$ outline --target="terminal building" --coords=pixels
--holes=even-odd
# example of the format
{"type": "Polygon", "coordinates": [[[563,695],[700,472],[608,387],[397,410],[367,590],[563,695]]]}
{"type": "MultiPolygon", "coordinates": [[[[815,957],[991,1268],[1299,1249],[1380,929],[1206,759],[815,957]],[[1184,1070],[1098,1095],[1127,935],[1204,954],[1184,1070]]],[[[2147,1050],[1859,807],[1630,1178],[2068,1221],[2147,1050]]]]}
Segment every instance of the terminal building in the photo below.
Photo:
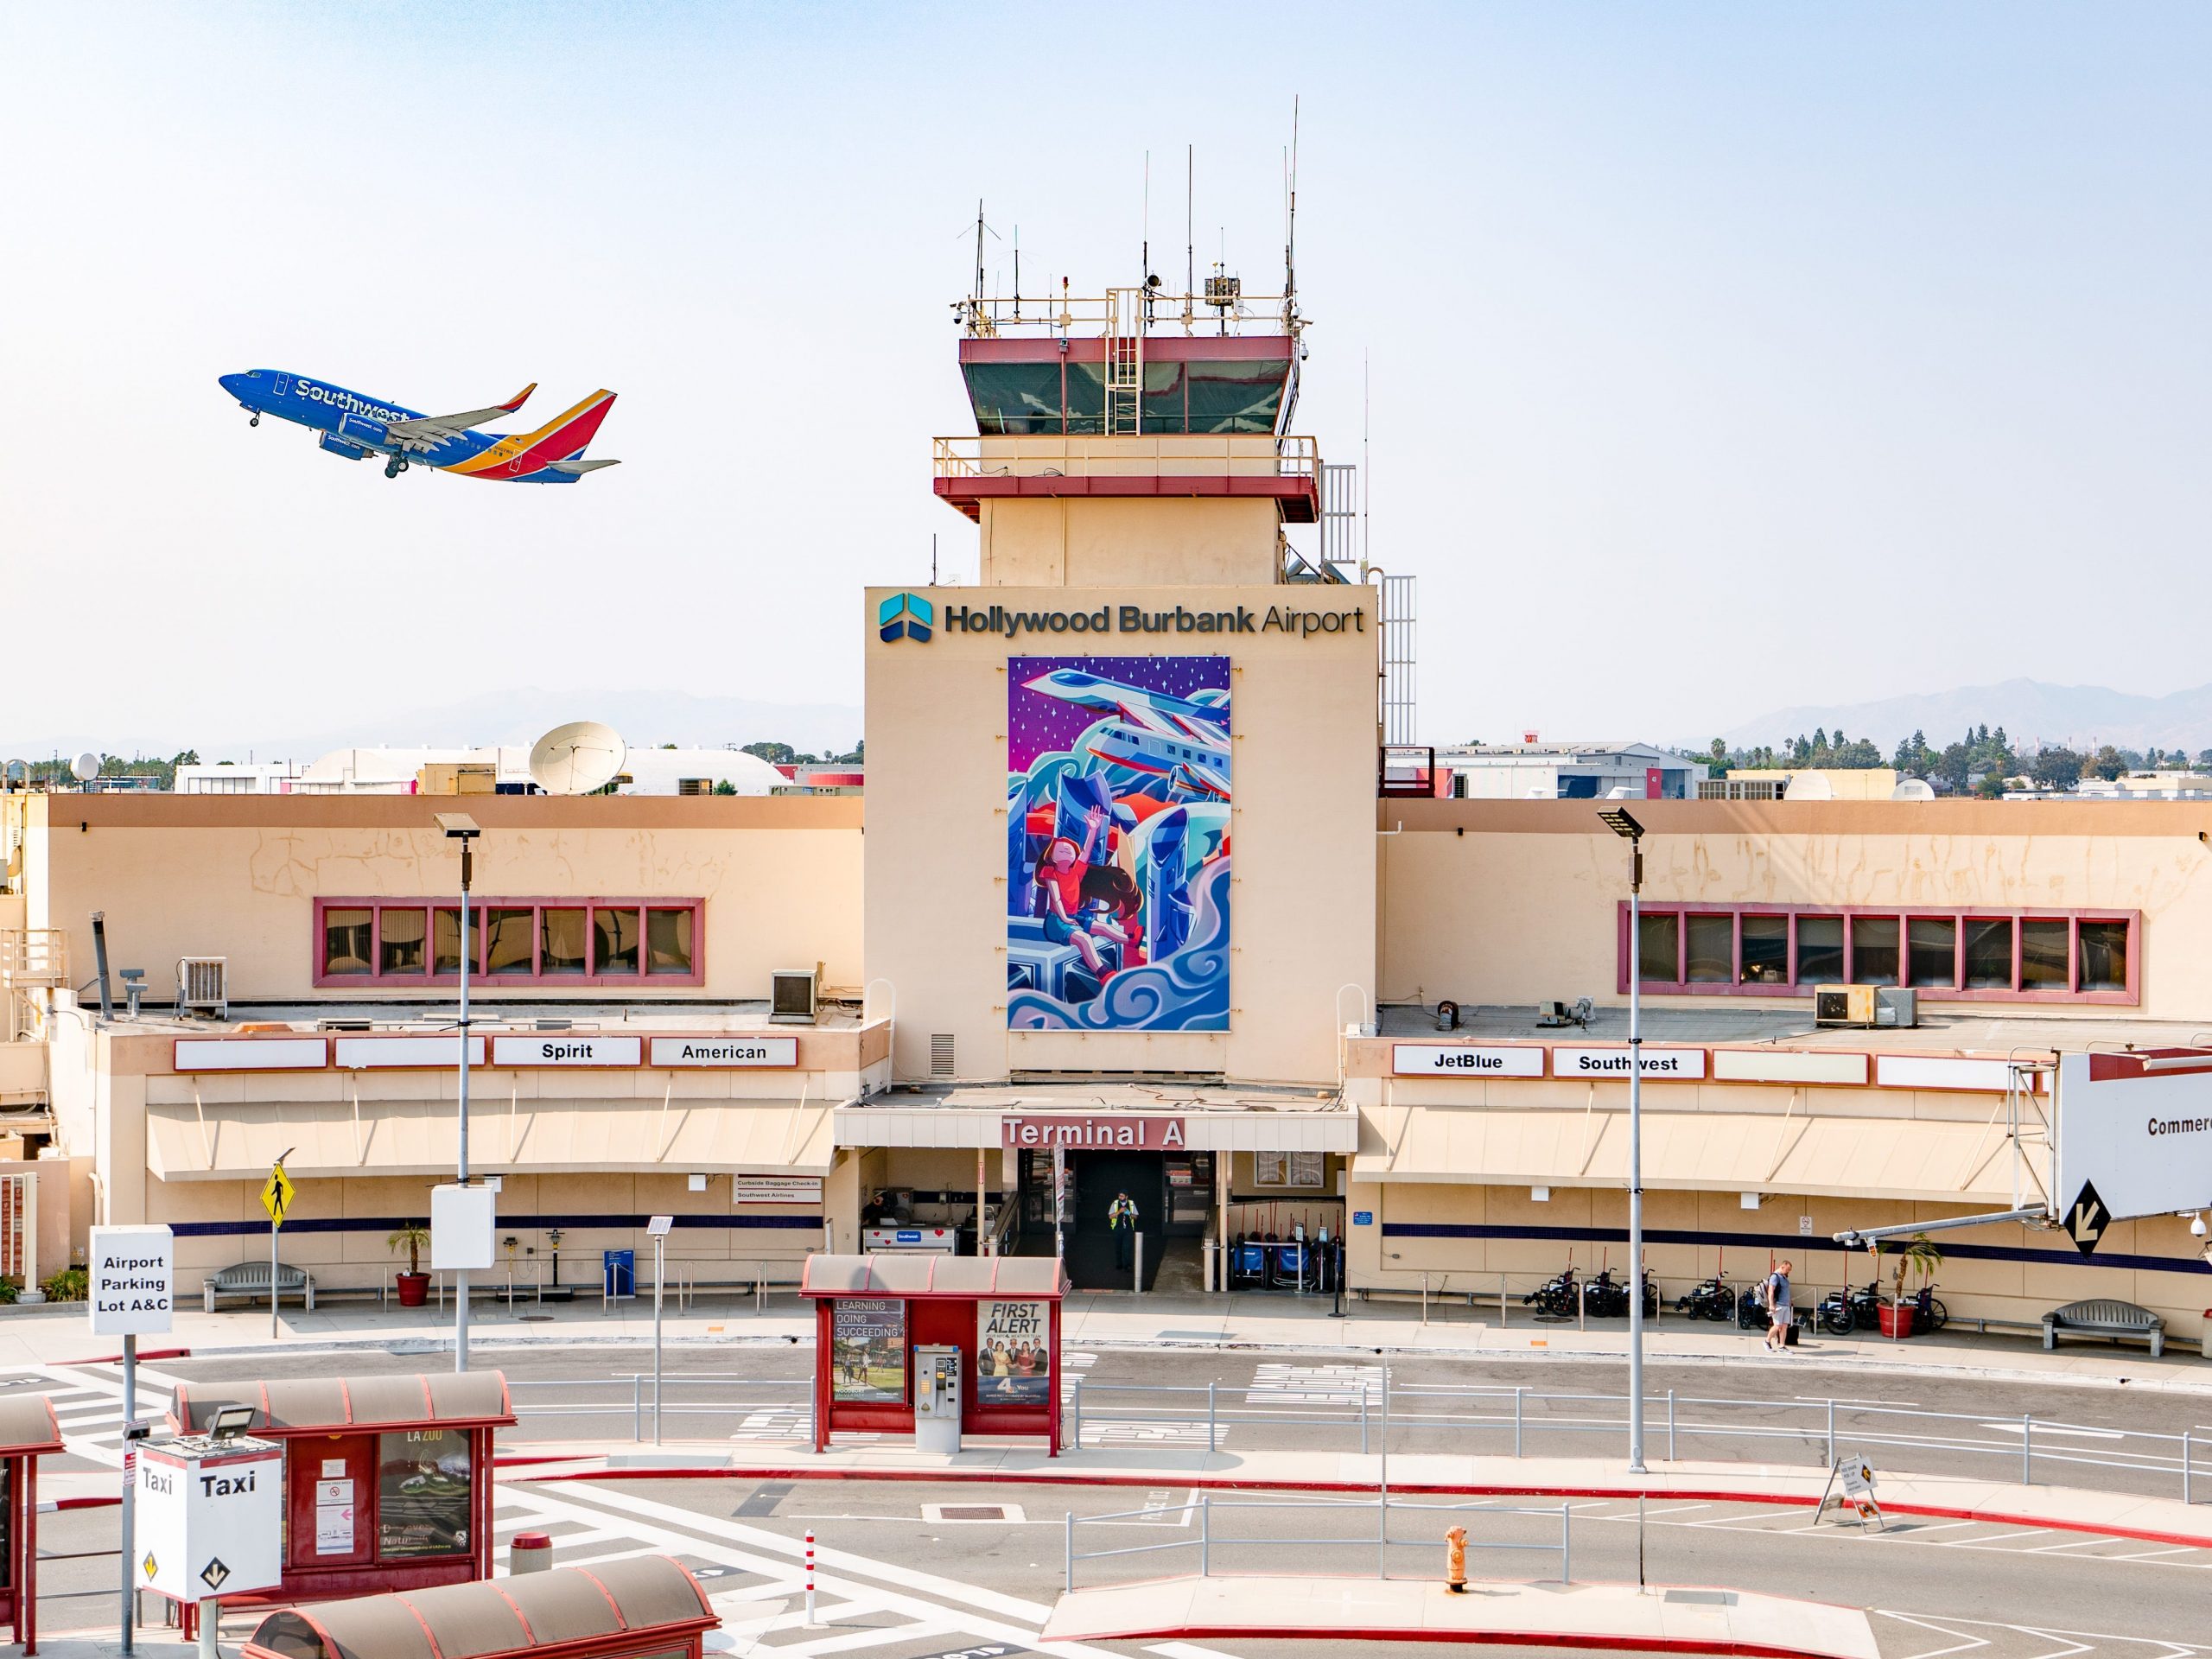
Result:
{"type": "MultiPolygon", "coordinates": [[[[1559,768],[1466,799],[1390,763],[1389,589],[1329,537],[1337,474],[1294,424],[1301,325],[1289,300],[1167,297],[1134,289],[1014,315],[972,297],[958,355],[976,429],[935,441],[935,493],[979,531],[975,586],[877,586],[834,600],[865,640],[867,779],[860,794],[480,794],[463,801],[370,791],[0,796],[0,1205],[1,1272],[52,1271],[95,1223],[164,1222],[176,1229],[182,1291],[270,1248],[257,1192],[279,1154],[298,1187],[280,1250],[328,1296],[391,1283],[390,1234],[420,1218],[458,1155],[459,859],[435,813],[464,805],[479,827],[471,895],[470,1167],[500,1182],[498,1292],[599,1294],[606,1252],[639,1249],[647,1216],[672,1214],[675,1275],[695,1286],[794,1282],[807,1252],[889,1248],[1063,1254],[1077,1287],[1226,1288],[1236,1238],[1260,1233],[1341,1241],[1352,1294],[1511,1298],[1567,1265],[1625,1270],[1629,860],[1598,810],[1629,794],[1648,834],[1637,946],[1649,1058],[1643,1147],[1649,1264],[1669,1297],[1718,1270],[1744,1281],[1788,1255],[1803,1287],[1869,1277],[1834,1232],[2050,1203],[2054,1065],[2068,1052],[2194,1046],[2212,1026],[2212,820],[2199,803],[1701,799],[1672,758],[1607,744],[1602,789],[1559,768]],[[1815,1023],[1815,988],[1843,982],[1910,991],[1905,1022],[1873,1029],[1815,1023]],[[1121,1198],[1136,1206],[1137,1260],[1106,1225],[1121,1198]]],[[[2086,1256],[2060,1230],[2012,1224],[1934,1233],[1952,1317],[2025,1320],[2083,1295],[2136,1300],[2197,1337],[2212,1282],[2182,1214],[2120,1223],[2086,1256]]]]}

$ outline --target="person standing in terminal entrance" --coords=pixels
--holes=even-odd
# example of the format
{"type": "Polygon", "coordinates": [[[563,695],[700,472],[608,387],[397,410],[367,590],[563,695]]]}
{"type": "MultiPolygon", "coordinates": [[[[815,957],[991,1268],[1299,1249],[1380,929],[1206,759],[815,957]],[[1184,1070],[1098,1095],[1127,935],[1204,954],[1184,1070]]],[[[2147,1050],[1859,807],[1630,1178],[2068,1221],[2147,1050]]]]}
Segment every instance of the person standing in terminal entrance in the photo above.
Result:
{"type": "Polygon", "coordinates": [[[1109,1225],[1114,1237],[1116,1268],[1128,1269],[1133,1267],[1134,1237],[1138,1218],[1137,1207],[1124,1190],[1118,1193],[1109,1211],[1109,1225]]]}

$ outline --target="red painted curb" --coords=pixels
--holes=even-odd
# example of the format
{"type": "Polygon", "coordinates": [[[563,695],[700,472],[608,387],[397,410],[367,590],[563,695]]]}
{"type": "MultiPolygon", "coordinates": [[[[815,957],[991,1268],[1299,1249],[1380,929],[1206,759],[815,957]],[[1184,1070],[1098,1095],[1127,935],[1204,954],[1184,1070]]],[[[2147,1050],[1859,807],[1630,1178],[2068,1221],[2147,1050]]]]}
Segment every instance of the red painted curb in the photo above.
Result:
{"type": "Polygon", "coordinates": [[[1835,1659],[1830,1650],[1731,1641],[1703,1642],[1688,1638],[1605,1635],[1582,1632],[1501,1632],[1475,1630],[1458,1630],[1417,1627],[1349,1627],[1317,1633],[1288,1625],[1186,1624],[1166,1625],[1136,1630],[1086,1634],[1079,1638],[1052,1638],[1093,1643],[1192,1638],[1221,1640],[1301,1637],[1310,1640],[1403,1642],[1446,1642],[1616,1651],[1714,1654],[1754,1659],[1835,1659]]]}
{"type": "MultiPolygon", "coordinates": [[[[51,1501],[50,1507],[56,1511],[120,1505],[122,1500],[119,1494],[113,1496],[86,1496],[61,1498],[51,1501]]],[[[48,1502],[41,1502],[40,1508],[44,1510],[49,1507],[48,1502]]]]}
{"type": "MultiPolygon", "coordinates": [[[[143,1361],[191,1357],[192,1350],[187,1348],[147,1351],[137,1354],[137,1360],[143,1361]]],[[[56,1363],[65,1366],[81,1366],[100,1364],[120,1363],[124,1356],[117,1354],[56,1363]]]]}
{"type": "MultiPolygon", "coordinates": [[[[840,1468],[708,1466],[588,1470],[534,1477],[544,1482],[651,1479],[741,1479],[800,1482],[861,1480],[1048,1485],[1158,1487],[1160,1474],[1020,1472],[840,1468]]],[[[1469,1485],[1393,1483],[1393,1491],[1431,1496],[1690,1499],[1806,1508],[1817,1500],[1768,1492],[1691,1488],[1567,1487],[1521,1484],[1469,1485]]],[[[2212,1532],[2195,1535],[2086,1522],[2049,1516],[1913,1503],[1883,1503],[1884,1513],[2042,1528],[2188,1548],[2212,1548],[2212,1532]]],[[[1373,1493],[1374,1485],[1351,1482],[1271,1480],[1179,1475],[1168,1484],[1188,1490],[1252,1491],[1373,1493]]],[[[581,1460],[548,1458],[545,1462],[581,1460]]]]}

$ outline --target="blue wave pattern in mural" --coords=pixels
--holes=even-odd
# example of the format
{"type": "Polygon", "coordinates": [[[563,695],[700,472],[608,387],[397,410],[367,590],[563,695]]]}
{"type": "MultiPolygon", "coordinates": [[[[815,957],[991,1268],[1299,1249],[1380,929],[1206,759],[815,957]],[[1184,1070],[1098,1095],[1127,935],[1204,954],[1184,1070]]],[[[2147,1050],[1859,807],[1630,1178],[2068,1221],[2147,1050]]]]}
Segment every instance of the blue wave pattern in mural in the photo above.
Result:
{"type": "Polygon", "coordinates": [[[1014,1029],[1225,1031],[1228,1020],[1230,664],[1221,657],[1014,658],[1008,659],[1007,937],[1008,1025],[1014,1029]]]}
{"type": "Polygon", "coordinates": [[[1097,997],[1072,1005],[1030,992],[1014,993],[1009,998],[1009,1027],[1015,1029],[1207,1031],[1227,1029],[1229,982],[1230,867],[1225,857],[1211,868],[1198,887],[1195,935],[1185,946],[1158,963],[1142,965],[1113,976],[1097,997]]]}

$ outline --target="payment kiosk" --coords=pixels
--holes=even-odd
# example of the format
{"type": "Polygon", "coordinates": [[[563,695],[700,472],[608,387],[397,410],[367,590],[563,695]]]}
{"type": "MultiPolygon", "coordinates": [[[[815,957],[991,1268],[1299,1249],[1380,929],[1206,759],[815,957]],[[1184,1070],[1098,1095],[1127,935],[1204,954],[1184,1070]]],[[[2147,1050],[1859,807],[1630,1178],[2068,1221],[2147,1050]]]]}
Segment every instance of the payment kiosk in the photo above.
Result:
{"type": "Polygon", "coordinates": [[[962,1402],[960,1350],[950,1346],[917,1346],[913,1351],[915,1432],[917,1450],[957,1453],[961,1446],[960,1427],[962,1402]]]}

